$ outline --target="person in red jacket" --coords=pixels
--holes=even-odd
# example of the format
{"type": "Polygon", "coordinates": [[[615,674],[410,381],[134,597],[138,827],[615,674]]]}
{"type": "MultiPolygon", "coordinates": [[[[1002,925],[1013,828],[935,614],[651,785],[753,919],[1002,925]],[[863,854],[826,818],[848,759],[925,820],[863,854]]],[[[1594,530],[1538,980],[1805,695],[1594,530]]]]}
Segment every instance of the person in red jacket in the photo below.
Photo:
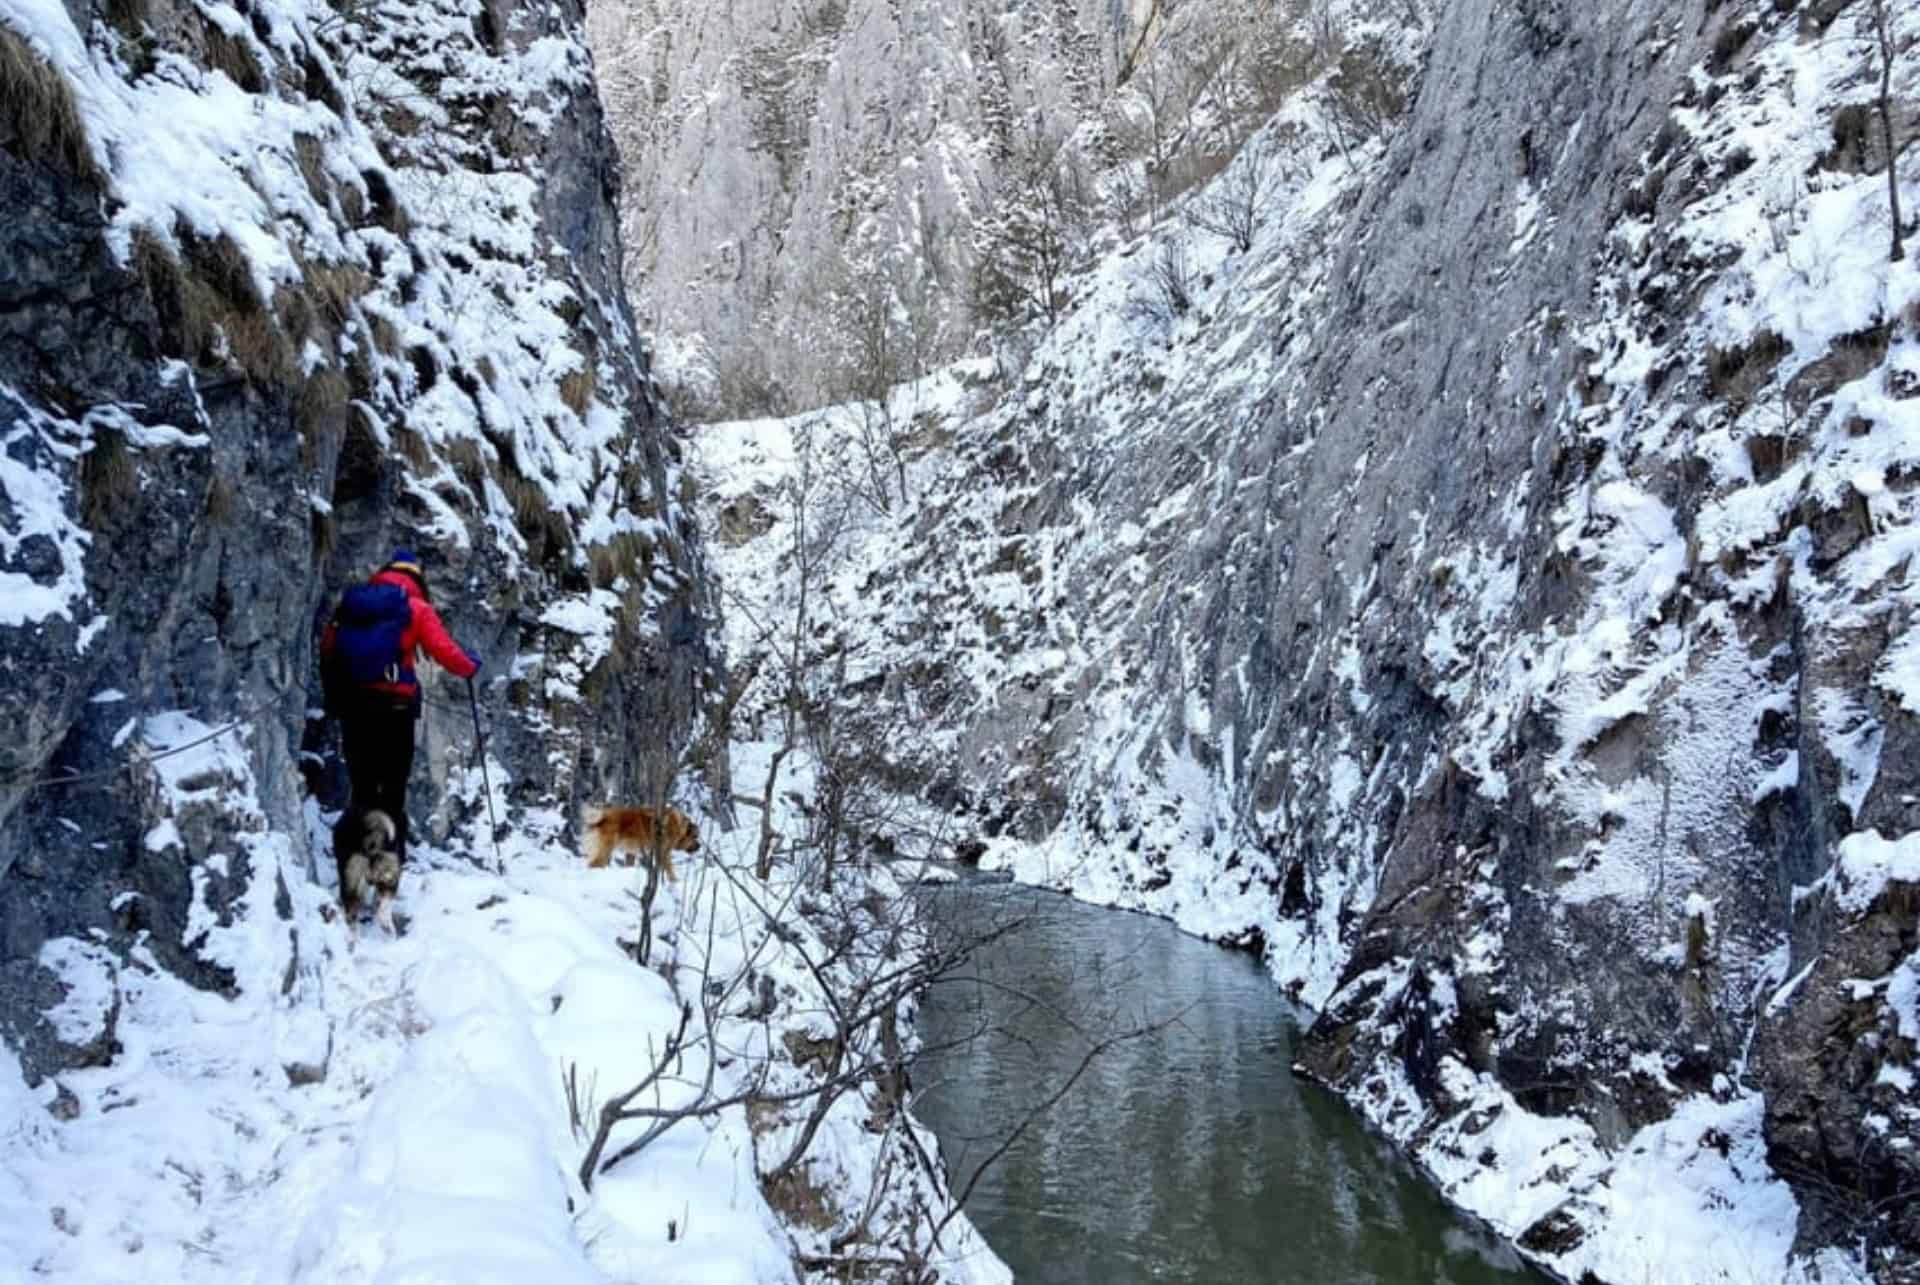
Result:
{"type": "Polygon", "coordinates": [[[355,681],[343,676],[336,653],[347,650],[338,617],[324,629],[320,646],[323,669],[333,666],[329,707],[341,722],[343,752],[350,782],[351,802],[334,830],[335,849],[358,838],[345,832],[349,822],[377,808],[395,821],[395,851],[404,860],[409,827],[406,808],[406,792],[415,750],[415,725],[423,701],[416,669],[420,649],[458,678],[471,678],[480,669],[479,660],[454,641],[430,601],[419,559],[410,549],[397,549],[385,566],[368,580],[370,586],[394,586],[405,593],[406,616],[397,624],[397,652],[375,680],[355,681]]]}

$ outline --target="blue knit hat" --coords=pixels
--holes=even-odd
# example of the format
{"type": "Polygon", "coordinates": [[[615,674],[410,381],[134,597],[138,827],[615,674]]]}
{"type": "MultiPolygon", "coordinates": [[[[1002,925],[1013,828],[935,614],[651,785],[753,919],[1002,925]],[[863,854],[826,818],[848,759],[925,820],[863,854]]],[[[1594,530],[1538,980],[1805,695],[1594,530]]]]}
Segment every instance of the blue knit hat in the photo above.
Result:
{"type": "Polygon", "coordinates": [[[422,577],[423,573],[419,558],[411,549],[399,548],[394,551],[384,569],[406,572],[418,579],[422,577]]]}

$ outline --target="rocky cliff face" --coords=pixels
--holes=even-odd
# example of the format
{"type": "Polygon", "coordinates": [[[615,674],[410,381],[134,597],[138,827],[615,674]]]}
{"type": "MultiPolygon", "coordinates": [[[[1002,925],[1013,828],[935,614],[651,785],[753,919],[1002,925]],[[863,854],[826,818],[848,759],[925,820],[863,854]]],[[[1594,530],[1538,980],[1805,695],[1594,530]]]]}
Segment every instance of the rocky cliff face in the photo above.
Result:
{"type": "Polygon", "coordinates": [[[1250,31],[1278,23],[1275,7],[1244,2],[1185,7],[1158,0],[1055,0],[918,6],[867,0],[766,0],[718,6],[699,0],[608,0],[591,6],[590,21],[627,177],[622,207],[635,303],[656,338],[677,409],[691,417],[753,413],[835,399],[850,387],[848,334],[874,304],[912,318],[911,363],[917,370],[961,353],[984,324],[974,304],[981,224],[1031,177],[1030,161],[1062,147],[1108,179],[1088,187],[1087,198],[1139,218],[1162,188],[1223,157],[1236,130],[1194,108],[1208,97],[1250,108],[1258,69],[1226,52],[1250,31]]]}
{"type": "Polygon", "coordinates": [[[927,742],[875,738],[937,798],[958,800],[989,860],[1260,949],[1283,984],[1320,1009],[1304,1066],[1347,1094],[1461,1200],[1567,1278],[1711,1280],[1787,1274],[1912,1280],[1918,1255],[1916,861],[1915,480],[1920,471],[1920,273],[1892,253],[1888,165],[1914,211],[1920,18],[1895,11],[1883,46],[1870,4],[1508,5],[1465,1],[1379,16],[1408,50],[1405,112],[1358,142],[1330,125],[1340,87],[1324,76],[1301,88],[1261,136],[1284,160],[1248,251],[1198,233],[1129,239],[1070,285],[1071,304],[1017,376],[979,366],[895,410],[918,421],[911,513],[881,513],[841,575],[847,614],[831,648],[858,709],[938,726],[927,742]],[[1876,129],[1884,47],[1894,147],[1876,129]],[[1190,264],[1185,301],[1168,296],[1167,263],[1190,264]]]}
{"type": "MultiPolygon", "coordinates": [[[[557,834],[579,796],[606,788],[637,796],[669,783],[712,681],[699,550],[679,520],[679,467],[619,285],[615,161],[597,103],[577,6],[471,3],[323,6],[145,0],[99,8],[30,0],[0,15],[0,412],[7,443],[0,507],[0,706],[17,732],[0,753],[0,1027],[31,1084],[113,1055],[127,977],[161,966],[213,992],[308,986],[317,927],[287,894],[325,850],[315,802],[339,803],[341,779],[316,717],[315,632],[336,591],[403,544],[423,549],[435,598],[456,637],[482,657],[488,767],[504,817],[557,834]],[[236,976],[234,934],[277,939],[275,975],[236,976]]],[[[483,855],[487,814],[466,694],[450,683],[431,687],[414,808],[433,841],[483,855]]]]}

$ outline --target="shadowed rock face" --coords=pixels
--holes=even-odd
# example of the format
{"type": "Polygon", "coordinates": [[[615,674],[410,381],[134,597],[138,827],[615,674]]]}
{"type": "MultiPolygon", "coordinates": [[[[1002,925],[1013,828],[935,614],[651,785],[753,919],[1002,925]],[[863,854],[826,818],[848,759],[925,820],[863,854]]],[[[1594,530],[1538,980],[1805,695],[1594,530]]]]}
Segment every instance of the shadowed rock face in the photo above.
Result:
{"type": "MultiPolygon", "coordinates": [[[[404,8],[317,27],[264,6],[253,40],[220,46],[191,6],[144,6],[145,48],[219,65],[266,122],[305,112],[298,136],[261,126],[255,183],[279,182],[250,253],[292,256],[268,300],[234,240],[129,210],[138,180],[49,145],[32,121],[0,117],[0,411],[10,470],[1,504],[0,714],[13,732],[0,751],[0,1028],[31,1082],[112,1057],[117,1000],[86,1022],[46,1020],[77,967],[117,995],[114,978],[137,943],[160,965],[216,993],[244,984],[208,943],[242,916],[281,920],[289,987],[316,926],[296,921],[286,885],[313,876],[313,802],[338,807],[345,793],[312,662],[317,630],[337,591],[403,544],[424,549],[434,598],[455,637],[480,656],[495,789],[565,825],[577,797],[614,791],[638,795],[671,778],[712,680],[701,553],[679,520],[676,453],[620,288],[616,161],[597,105],[575,6],[404,8]],[[484,68],[439,131],[418,130],[401,106],[455,67],[484,68]],[[559,609],[584,605],[610,621],[618,647],[553,623],[559,609]],[[232,725],[240,728],[156,763],[146,754],[232,725]],[[153,721],[172,710],[192,720],[167,731],[153,721]],[[393,79],[371,94],[371,60],[393,79]]],[[[432,682],[412,797],[417,833],[484,845],[485,805],[447,789],[474,751],[466,691],[432,682]]],[[[87,67],[110,95],[134,94],[107,59],[132,33],[95,25],[87,67]]]]}

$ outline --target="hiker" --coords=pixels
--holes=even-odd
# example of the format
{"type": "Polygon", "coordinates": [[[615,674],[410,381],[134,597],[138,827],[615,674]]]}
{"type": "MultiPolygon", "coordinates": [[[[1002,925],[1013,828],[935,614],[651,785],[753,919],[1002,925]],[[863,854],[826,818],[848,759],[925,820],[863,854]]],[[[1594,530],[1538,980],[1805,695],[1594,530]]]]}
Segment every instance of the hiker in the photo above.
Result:
{"type": "Polygon", "coordinates": [[[421,713],[422,692],[415,670],[419,647],[455,676],[470,679],[480,668],[479,660],[456,643],[431,604],[418,556],[402,547],[364,584],[347,589],[321,638],[320,651],[327,714],[339,718],[352,799],[334,830],[336,848],[349,839],[347,825],[373,809],[387,813],[396,827],[395,851],[404,860],[409,828],[405,799],[415,748],[415,722],[421,713]]]}

